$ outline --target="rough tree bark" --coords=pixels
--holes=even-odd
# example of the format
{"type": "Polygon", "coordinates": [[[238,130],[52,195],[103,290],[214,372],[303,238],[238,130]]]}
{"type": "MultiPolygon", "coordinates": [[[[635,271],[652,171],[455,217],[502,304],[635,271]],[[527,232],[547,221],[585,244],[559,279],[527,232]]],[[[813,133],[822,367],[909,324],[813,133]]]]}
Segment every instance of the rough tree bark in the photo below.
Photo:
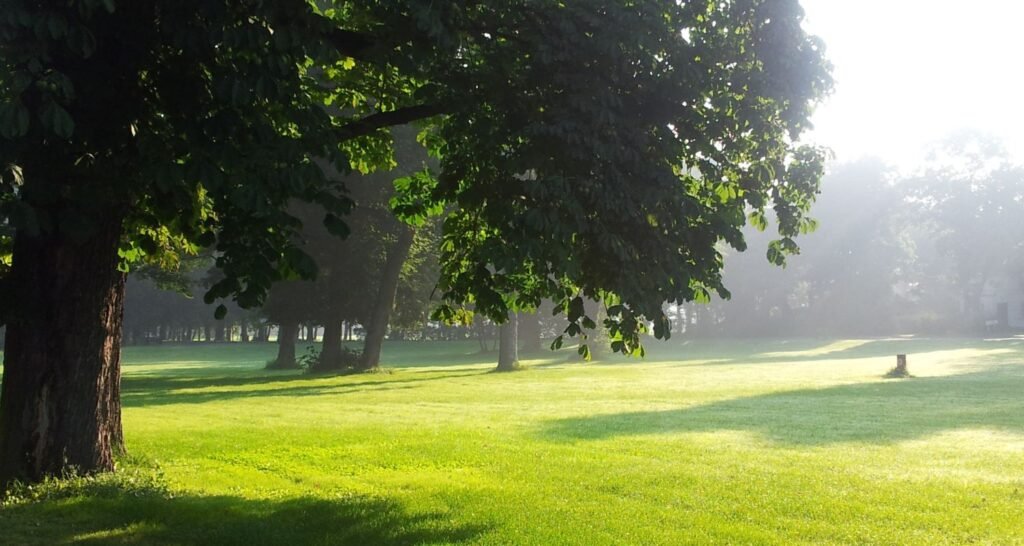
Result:
{"type": "Polygon", "coordinates": [[[379,288],[371,318],[366,326],[363,352],[359,368],[366,370],[376,368],[379,364],[382,345],[387,329],[394,302],[396,296],[402,268],[407,258],[414,239],[415,231],[410,227],[402,225],[397,239],[392,245],[388,252],[384,270],[381,275],[379,288]]]}
{"type": "Polygon", "coordinates": [[[515,370],[518,366],[518,313],[511,312],[507,321],[500,326],[499,341],[499,355],[497,371],[510,371],[515,370]]]}
{"type": "Polygon", "coordinates": [[[82,473],[114,470],[114,456],[123,450],[120,401],[120,351],[125,275],[117,270],[117,251],[122,225],[121,214],[112,213],[87,233],[16,234],[12,267],[6,292],[8,309],[16,310],[8,317],[4,354],[4,374],[0,403],[0,488],[14,480],[37,481],[48,475],[58,475],[72,467],[82,473]]]}

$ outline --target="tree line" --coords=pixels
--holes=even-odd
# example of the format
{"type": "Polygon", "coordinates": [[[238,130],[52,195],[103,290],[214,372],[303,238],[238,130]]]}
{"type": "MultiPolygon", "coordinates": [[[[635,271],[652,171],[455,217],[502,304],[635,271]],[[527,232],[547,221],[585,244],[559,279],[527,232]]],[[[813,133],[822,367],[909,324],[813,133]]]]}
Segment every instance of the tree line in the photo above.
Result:
{"type": "Polygon", "coordinates": [[[813,211],[819,227],[802,239],[800,255],[791,259],[786,270],[768,267],[756,256],[766,251],[772,238],[750,226],[744,231],[751,251],[726,255],[724,277],[732,296],[730,300],[715,299],[708,305],[686,304],[667,308],[677,332],[693,336],[817,336],[974,335],[1020,331],[1024,322],[1024,219],[1024,166],[1015,162],[999,142],[978,133],[965,132],[935,144],[930,161],[909,171],[869,159],[837,166],[823,180],[823,191],[813,211]]]}
{"type": "MultiPolygon", "coordinates": [[[[823,178],[824,191],[813,210],[817,228],[804,237],[800,255],[790,259],[787,269],[772,267],[765,257],[773,237],[751,225],[743,230],[749,251],[725,253],[723,275],[732,297],[665,306],[674,335],[682,337],[962,335],[1008,332],[1024,318],[1024,223],[1024,167],[1014,162],[1000,144],[980,134],[962,133],[935,145],[933,160],[909,173],[871,158],[836,166],[823,178]],[[1006,303],[1008,316],[999,316],[999,303],[1006,303]]],[[[198,297],[185,297],[145,272],[129,278],[126,318],[127,341],[268,341],[273,327],[275,341],[284,338],[276,362],[280,367],[296,367],[294,338],[307,341],[364,341],[368,334],[363,325],[377,301],[368,295],[376,293],[387,244],[360,245],[358,236],[343,242],[328,236],[306,238],[310,254],[335,265],[334,278],[286,282],[273,288],[267,306],[252,311],[233,307],[225,320],[217,321],[198,297]],[[326,327],[332,312],[341,326],[326,327]],[[361,271],[343,265],[371,265],[361,271]]],[[[428,340],[478,340],[482,352],[498,352],[501,327],[484,318],[467,325],[449,324],[431,319],[439,277],[439,237],[434,226],[420,232],[402,267],[387,330],[389,339],[428,340]]],[[[552,303],[545,302],[541,311],[519,313],[516,345],[533,351],[548,345],[561,331],[558,319],[551,317],[552,303]]],[[[208,285],[212,270],[192,277],[196,294],[208,285]]],[[[320,372],[340,367],[338,353],[333,363],[318,363],[320,372]]],[[[389,188],[390,184],[374,182],[374,188],[389,188]]]]}

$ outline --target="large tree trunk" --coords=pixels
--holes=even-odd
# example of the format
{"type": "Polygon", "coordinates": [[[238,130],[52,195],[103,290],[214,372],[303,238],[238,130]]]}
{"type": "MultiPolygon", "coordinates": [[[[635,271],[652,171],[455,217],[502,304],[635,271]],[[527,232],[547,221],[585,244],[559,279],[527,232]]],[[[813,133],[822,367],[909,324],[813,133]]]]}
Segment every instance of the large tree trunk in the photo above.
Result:
{"type": "Polygon", "coordinates": [[[507,321],[500,325],[499,340],[499,355],[497,371],[511,371],[517,369],[518,365],[518,313],[510,312],[507,321]]]}
{"type": "Polygon", "coordinates": [[[271,367],[277,369],[293,369],[298,367],[295,356],[296,348],[296,339],[299,328],[298,321],[283,321],[279,324],[278,331],[278,354],[276,359],[271,367]]]}
{"type": "Polygon", "coordinates": [[[4,373],[0,404],[0,487],[15,479],[37,481],[48,475],[58,475],[72,468],[84,473],[114,470],[114,455],[124,450],[119,396],[120,378],[119,364],[125,276],[117,270],[121,220],[119,214],[110,214],[91,234],[71,236],[58,234],[31,235],[21,231],[16,235],[12,266],[6,291],[9,314],[4,352],[4,373]]]}
{"type": "Polygon", "coordinates": [[[323,342],[319,360],[314,367],[314,371],[328,371],[340,369],[342,366],[342,345],[341,341],[342,331],[342,320],[339,318],[332,318],[325,321],[324,325],[323,342]]]}
{"type": "Polygon", "coordinates": [[[361,365],[362,370],[376,368],[379,364],[382,345],[387,329],[396,296],[402,268],[407,258],[414,239],[415,234],[412,228],[402,225],[399,232],[398,238],[388,251],[387,259],[380,280],[377,296],[371,318],[366,328],[361,365]]]}

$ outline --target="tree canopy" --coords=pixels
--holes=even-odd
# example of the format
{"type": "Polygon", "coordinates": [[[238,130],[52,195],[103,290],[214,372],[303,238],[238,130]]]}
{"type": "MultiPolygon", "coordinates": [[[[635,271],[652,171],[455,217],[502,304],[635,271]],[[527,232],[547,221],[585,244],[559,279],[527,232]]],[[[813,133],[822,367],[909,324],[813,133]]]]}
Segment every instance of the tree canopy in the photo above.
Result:
{"type": "MultiPolygon", "coordinates": [[[[244,308],[261,303],[273,281],[314,275],[313,260],[301,250],[300,221],[288,208],[295,199],[319,205],[327,228],[342,236],[352,229],[343,218],[351,207],[343,183],[326,175],[319,161],[342,170],[375,170],[392,164],[389,127],[419,121],[422,141],[440,160],[436,174],[410,178],[394,208],[407,222],[443,212],[441,318],[458,319],[463,304],[501,322],[510,308],[535,306],[543,297],[551,297],[569,318],[568,335],[595,325],[584,313],[584,298],[605,302],[613,349],[635,353],[649,321],[660,338],[669,334],[661,303],[708,299],[710,292],[725,294],[718,241],[743,249],[742,227],[748,217],[760,225],[771,208],[781,237],[768,250],[774,263],[797,249],[792,237],[811,226],[805,215],[817,191],[823,153],[798,144],[813,106],[832,85],[820,43],[801,28],[802,10],[796,0],[600,1],[513,0],[478,2],[276,0],[262,1],[81,0],[59,4],[0,0],[0,209],[13,242],[3,285],[3,317],[8,326],[2,430],[10,446],[0,463],[0,480],[31,451],[35,475],[67,463],[92,468],[110,463],[85,447],[62,459],[60,438],[48,444],[18,427],[40,422],[60,435],[79,426],[43,415],[57,393],[69,409],[97,403],[117,414],[116,390],[73,397],[64,378],[107,374],[98,389],[115,384],[123,277],[114,273],[142,261],[173,261],[178,254],[211,247],[223,276],[206,294],[207,302],[231,298],[244,308]],[[50,346],[34,333],[58,323],[67,341],[50,346]],[[68,373],[48,374],[53,366],[70,367],[68,373]]],[[[96,433],[118,443],[118,426],[96,433]]]]}
{"type": "Polygon", "coordinates": [[[83,2],[56,10],[7,1],[3,52],[3,187],[8,218],[15,229],[87,231],[92,215],[113,206],[127,210],[127,232],[120,254],[127,260],[178,248],[216,244],[225,278],[210,291],[209,298],[236,297],[243,306],[260,302],[271,282],[293,274],[310,274],[310,262],[291,242],[299,223],[284,205],[295,197],[325,206],[328,226],[343,234],[347,202],[310,158],[316,154],[346,170],[351,163],[368,170],[389,161],[388,137],[382,126],[444,113],[424,137],[442,159],[440,180],[420,188],[419,206],[456,205],[445,226],[445,296],[454,303],[470,301],[491,317],[502,317],[512,298],[530,303],[551,295],[566,304],[579,294],[617,302],[611,316],[629,335],[643,318],[658,319],[661,302],[706,299],[708,291],[723,293],[716,240],[741,248],[745,213],[775,207],[783,240],[775,249],[790,252],[820,175],[820,151],[794,146],[814,103],[831,85],[818,43],[800,28],[801,11],[795,0],[613,3],[507,2],[493,3],[341,2],[312,6],[298,0],[271,2],[83,2]],[[53,210],[52,195],[67,195],[59,210],[53,210]]]}

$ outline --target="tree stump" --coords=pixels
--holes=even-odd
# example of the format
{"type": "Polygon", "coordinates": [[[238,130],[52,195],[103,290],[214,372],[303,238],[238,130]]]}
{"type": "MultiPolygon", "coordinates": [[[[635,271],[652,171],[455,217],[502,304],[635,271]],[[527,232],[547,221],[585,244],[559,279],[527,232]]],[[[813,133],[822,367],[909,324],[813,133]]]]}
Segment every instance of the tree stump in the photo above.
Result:
{"type": "Polygon", "coordinates": [[[896,366],[887,373],[885,377],[894,378],[901,378],[910,377],[910,375],[907,366],[907,359],[906,354],[896,354],[896,366]]]}

